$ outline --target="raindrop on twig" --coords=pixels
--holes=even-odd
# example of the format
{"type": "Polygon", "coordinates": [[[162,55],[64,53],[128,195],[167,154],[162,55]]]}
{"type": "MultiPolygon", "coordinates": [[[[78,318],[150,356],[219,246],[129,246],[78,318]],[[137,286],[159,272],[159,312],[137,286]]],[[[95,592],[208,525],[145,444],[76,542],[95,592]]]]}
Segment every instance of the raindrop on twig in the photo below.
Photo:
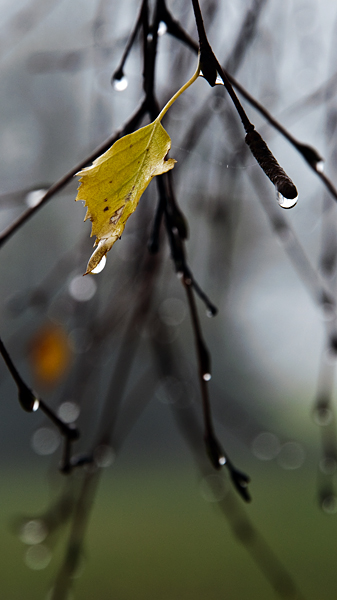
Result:
{"type": "Polygon", "coordinates": [[[113,86],[116,91],[124,91],[128,86],[128,80],[126,76],[125,75],[121,75],[123,76],[119,78],[115,77],[113,79],[113,86]]]}
{"type": "Polygon", "coordinates": [[[158,36],[163,36],[167,31],[167,26],[165,22],[163,21],[162,20],[159,24],[157,32],[158,36]]]}

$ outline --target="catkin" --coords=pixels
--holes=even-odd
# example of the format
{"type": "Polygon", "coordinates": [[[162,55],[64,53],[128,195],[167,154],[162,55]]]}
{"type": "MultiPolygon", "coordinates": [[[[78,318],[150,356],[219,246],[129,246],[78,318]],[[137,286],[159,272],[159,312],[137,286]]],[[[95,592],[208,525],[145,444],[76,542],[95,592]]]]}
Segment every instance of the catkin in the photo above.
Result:
{"type": "Polygon", "coordinates": [[[245,138],[245,142],[249,146],[250,150],[262,169],[275,186],[278,192],[280,192],[286,199],[293,199],[297,197],[298,193],[295,185],[279,164],[258,132],[254,130],[248,132],[245,138]]]}

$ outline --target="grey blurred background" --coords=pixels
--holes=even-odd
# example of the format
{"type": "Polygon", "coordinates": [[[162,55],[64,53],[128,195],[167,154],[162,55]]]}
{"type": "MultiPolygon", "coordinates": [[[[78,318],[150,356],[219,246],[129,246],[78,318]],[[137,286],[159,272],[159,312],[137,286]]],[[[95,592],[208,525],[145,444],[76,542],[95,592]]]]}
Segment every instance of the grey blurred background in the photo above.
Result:
{"type": "MultiPolygon", "coordinates": [[[[336,582],[334,562],[337,502],[335,495],[335,431],[332,405],[326,408],[330,439],[323,438],[313,414],[317,389],[333,400],[334,351],[331,347],[335,313],[322,297],[322,289],[335,296],[335,201],[294,148],[243,99],[246,112],[298,188],[298,205],[287,212],[278,207],[273,187],[244,147],[244,131],[223,86],[210,87],[201,77],[170,109],[163,123],[172,140],[171,156],[177,160],[173,174],[177,199],[190,227],[186,257],[197,280],[220,311],[214,319],[208,318],[203,303],[197,299],[203,333],[212,357],[212,377],[209,387],[217,434],[237,466],[252,476],[250,517],[308,598],[334,599],[336,582]],[[191,144],[189,136],[200,127],[203,135],[191,144]]],[[[204,491],[203,476],[196,473],[191,454],[173,415],[191,406],[201,415],[195,351],[186,301],[163,233],[161,262],[149,319],[142,333],[125,392],[135,396],[116,426],[116,460],[107,473],[87,544],[89,572],[73,591],[76,599],[99,593],[101,598],[160,597],[271,598],[274,593],[246,553],[229,534],[223,537],[210,507],[218,500],[204,491]],[[169,523],[176,523],[176,546],[202,530],[202,538],[181,551],[187,568],[170,579],[162,563],[182,559],[176,547],[164,542],[171,533],[169,523]],[[156,370],[151,339],[169,351],[181,369],[162,376],[156,370]],[[119,576],[111,577],[111,562],[115,561],[114,534],[121,550],[119,576]],[[130,572],[126,569],[133,553],[137,557],[130,572]],[[201,544],[200,565],[193,551],[201,544]],[[164,521],[169,531],[155,532],[164,521]],[[111,539],[101,542],[111,526],[111,539]],[[155,568],[156,553],[164,560],[155,568]],[[145,560],[138,571],[139,552],[145,560]],[[206,558],[214,552],[214,563],[206,558]],[[134,583],[126,583],[134,572],[134,583]]],[[[62,417],[77,421],[83,434],[77,450],[84,453],[92,441],[128,318],[137,299],[137,259],[145,255],[157,201],[155,182],[147,190],[121,239],[107,256],[107,265],[101,274],[82,278],[91,251],[90,228],[82,203],[75,203],[76,179],[31,218],[1,249],[0,274],[1,336],[24,378],[62,417]],[[54,370],[43,366],[43,357],[50,352],[54,370]]],[[[41,197],[41,193],[94,150],[129,118],[142,98],[141,43],[139,37],[125,66],[126,88],[120,91],[111,82],[138,12],[139,1],[11,1],[1,0],[0,45],[0,226],[3,230],[41,197]]],[[[336,70],[336,6],[333,0],[285,2],[201,1],[209,40],[220,62],[299,140],[315,147],[325,159],[325,174],[335,182],[336,70]],[[232,52],[240,39],[247,41],[234,61],[232,52]],[[250,10],[252,26],[242,33],[242,26],[250,10]]],[[[26,580],[34,598],[46,596],[62,552],[60,543],[45,563],[27,559],[17,538],[16,516],[40,513],[64,483],[57,471],[60,454],[59,435],[40,414],[27,415],[19,408],[15,386],[4,365],[0,363],[0,467],[3,474],[3,553],[10,547],[10,565],[2,575],[8,599],[22,598],[26,580]]],[[[190,49],[168,35],[162,24],[159,38],[156,89],[160,107],[192,75],[197,59],[190,49]]],[[[167,1],[168,7],[193,38],[197,38],[191,3],[167,1]]]]}

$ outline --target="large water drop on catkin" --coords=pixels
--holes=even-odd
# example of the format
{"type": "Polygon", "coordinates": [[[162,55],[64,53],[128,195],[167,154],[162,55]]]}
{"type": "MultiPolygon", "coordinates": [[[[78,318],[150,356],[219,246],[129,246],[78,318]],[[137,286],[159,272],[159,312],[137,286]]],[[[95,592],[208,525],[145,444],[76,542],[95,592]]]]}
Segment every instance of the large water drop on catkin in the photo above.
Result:
{"type": "Polygon", "coordinates": [[[285,198],[278,190],[276,195],[278,203],[282,208],[287,209],[293,208],[297,203],[298,199],[298,194],[295,198],[289,199],[290,198],[285,198]]]}

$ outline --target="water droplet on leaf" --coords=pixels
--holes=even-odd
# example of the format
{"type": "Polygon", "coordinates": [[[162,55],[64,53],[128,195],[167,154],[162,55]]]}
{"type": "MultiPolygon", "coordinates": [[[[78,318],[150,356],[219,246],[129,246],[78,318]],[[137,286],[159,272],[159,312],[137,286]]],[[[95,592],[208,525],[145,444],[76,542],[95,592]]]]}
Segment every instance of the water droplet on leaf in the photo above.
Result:
{"type": "Polygon", "coordinates": [[[209,373],[204,373],[203,376],[204,381],[209,381],[211,378],[211,374],[209,373]]]}
{"type": "Polygon", "coordinates": [[[104,268],[106,265],[106,256],[104,255],[98,264],[94,269],[92,269],[91,273],[93,274],[97,274],[101,272],[104,268]]]}
{"type": "Polygon", "coordinates": [[[282,208],[287,209],[293,208],[297,203],[298,199],[298,195],[294,198],[290,199],[286,198],[278,191],[277,192],[277,199],[278,203],[282,208]]]}

